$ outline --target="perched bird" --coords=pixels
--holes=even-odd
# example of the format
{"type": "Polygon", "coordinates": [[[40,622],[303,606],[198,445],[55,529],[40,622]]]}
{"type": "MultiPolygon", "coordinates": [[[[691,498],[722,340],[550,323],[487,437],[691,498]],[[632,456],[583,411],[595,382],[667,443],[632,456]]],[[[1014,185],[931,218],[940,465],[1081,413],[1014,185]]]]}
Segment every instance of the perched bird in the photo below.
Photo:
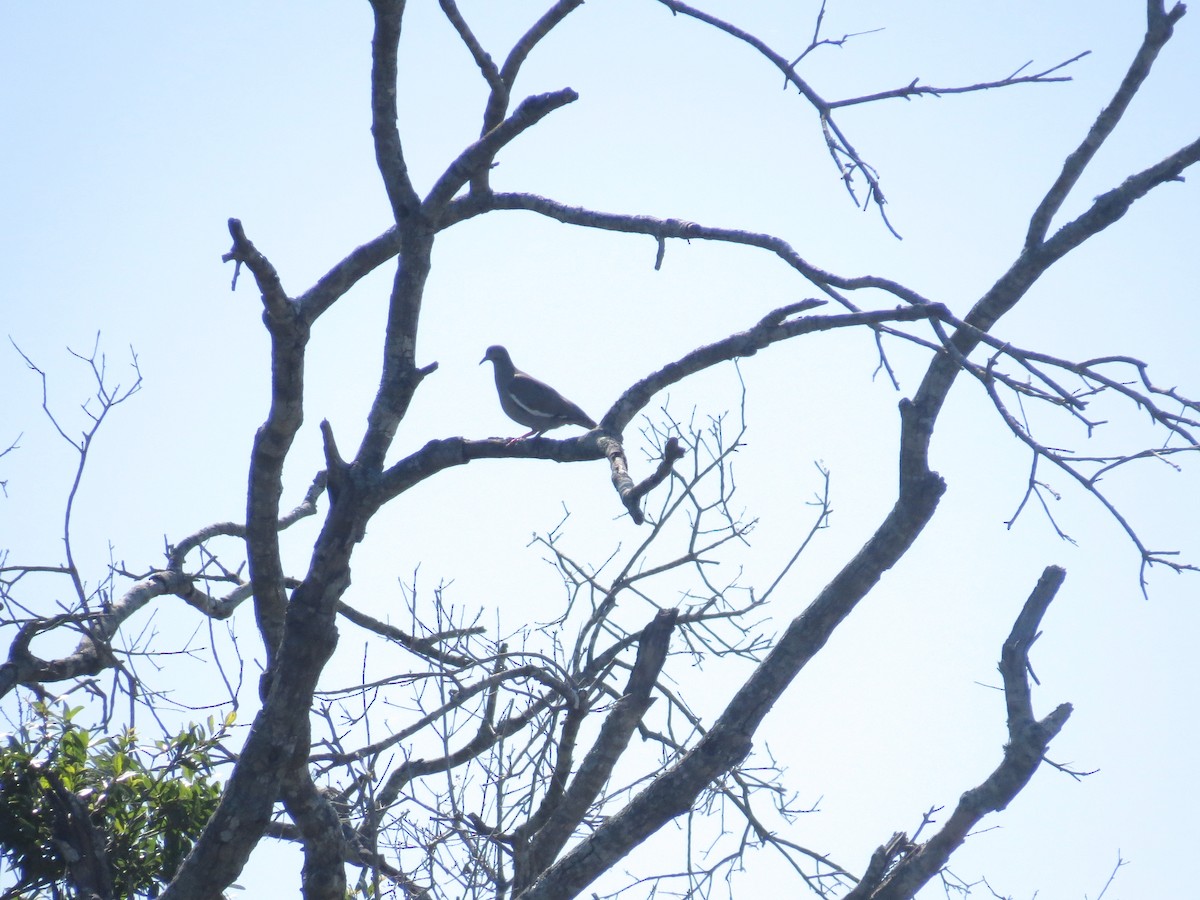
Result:
{"type": "Polygon", "coordinates": [[[524,439],[563,425],[572,424],[591,429],[596,427],[596,422],[579,407],[548,385],[515,368],[507,349],[499,345],[489,346],[480,364],[490,360],[494,366],[494,377],[502,409],[512,420],[533,430],[517,439],[524,439]]]}

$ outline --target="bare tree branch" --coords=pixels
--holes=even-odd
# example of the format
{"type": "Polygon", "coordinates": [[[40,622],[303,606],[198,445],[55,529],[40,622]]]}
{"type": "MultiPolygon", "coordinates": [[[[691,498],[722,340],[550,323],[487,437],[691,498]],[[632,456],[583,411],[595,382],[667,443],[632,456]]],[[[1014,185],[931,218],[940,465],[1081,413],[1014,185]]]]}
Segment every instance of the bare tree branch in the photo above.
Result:
{"type": "Polygon", "coordinates": [[[1030,667],[1029,650],[1038,636],[1041,620],[1066,576],[1062,568],[1048,567],[1022,609],[1003,648],[1000,665],[1008,714],[1008,739],[1001,764],[983,783],[965,792],[945,825],[923,845],[912,844],[902,832],[877,851],[863,878],[844,900],[908,900],[945,866],[950,857],[984,816],[1006,808],[1032,777],[1042,760],[1049,744],[1065,724],[1072,711],[1070,704],[1061,704],[1041,720],[1034,718],[1028,675],[1030,667]]]}
{"type": "Polygon", "coordinates": [[[1186,13],[1186,7],[1178,2],[1168,14],[1161,0],[1150,0],[1147,5],[1148,15],[1147,31],[1142,44],[1114,97],[1096,119],[1080,146],[1068,156],[1058,177],[1033,214],[1026,238],[1026,248],[1030,249],[1044,243],[1052,220],[1090,162],[1120,121],[1125,111],[1148,75],[1159,52],[1170,38],[1175,24],[1186,13]]]}
{"type": "Polygon", "coordinates": [[[884,208],[886,203],[876,170],[868,164],[833,118],[832,112],[838,108],[889,99],[977,92],[1022,84],[1067,81],[1071,78],[1054,74],[1085,56],[1086,51],[1034,75],[1019,75],[1025,66],[1004,79],[948,88],[922,85],[915,79],[905,87],[832,102],[826,100],[794,70],[811,50],[823,43],[843,43],[846,39],[830,42],[819,41],[819,34],[825,10],[823,3],[818,16],[813,39],[808,48],[791,62],[759,38],[724,20],[677,0],[658,0],[676,15],[684,15],[711,26],[750,46],[780,70],[787,85],[794,86],[817,112],[828,151],[852,199],[859,204],[853,185],[855,175],[861,175],[867,186],[867,192],[861,204],[865,208],[873,202],[885,225],[894,236],[900,237],[888,220],[884,208]]]}
{"type": "MultiPolygon", "coordinates": [[[[690,842],[710,827],[721,832],[702,853],[690,844],[682,866],[629,877],[652,893],[672,889],[709,897],[755,847],[769,848],[815,893],[829,897],[856,881],[850,870],[780,829],[806,811],[767,749],[748,759],[761,724],[832,635],[914,544],[937,509],[946,484],[929,462],[940,414],[961,372],[980,382],[1001,420],[1033,454],[1024,500],[1051,496],[1037,464],[1047,459],[1097,499],[1149,564],[1195,568],[1151,547],[1097,485],[1103,475],[1142,458],[1170,464],[1199,448],[1200,402],[1151,380],[1146,363],[1116,354],[1079,362],[1008,343],[994,328],[1054,264],[1117,221],[1141,198],[1200,160],[1200,140],[1186,145],[1102,194],[1056,232],[1050,226],[1143,82],[1184,9],[1149,0],[1147,36],[1122,85],[1033,212],[1022,251],[964,316],[886,276],[843,276],[808,261],[783,236],[659,217],[606,212],[524,192],[492,192],[488,175],[499,153],[577,96],[570,88],[532,95],[512,109],[516,80],[532,52],[581,6],[581,0],[553,0],[497,64],[454,0],[439,5],[487,86],[479,136],[450,155],[423,200],[413,182],[397,105],[404,0],[373,0],[371,115],[374,150],[393,226],[352,251],[295,298],[237,218],[228,220],[235,283],[243,265],[254,278],[270,343],[271,399],[250,451],[245,521],[217,521],[167,545],[162,569],[111,562],[93,589],[71,546],[71,516],[89,445],[108,411],[138,388],[111,388],[98,350],[85,357],[98,387],[82,441],[49,419],[81,455],[64,517],[65,565],[10,565],[0,556],[0,622],[13,637],[0,673],[0,696],[23,685],[43,704],[53,681],[92,694],[106,724],[118,696],[156,715],[170,700],[141,678],[155,626],[128,623],[157,597],[175,595],[200,613],[201,630],[251,598],[267,662],[257,691],[262,703],[235,761],[219,806],[162,898],[210,900],[232,883],[264,834],[302,844],[304,897],[341,900],[349,893],[525,900],[579,896],[649,837],[679,817],[690,842]],[[609,386],[610,405],[597,428],[577,438],[510,441],[451,436],[396,448],[397,434],[434,362],[418,363],[418,341],[435,242],[450,227],[500,211],[526,211],[564,224],[652,238],[659,268],[669,240],[713,242],[771,253],[818,292],[748,316],[744,328],[663,360],[631,384],[609,386]],[[891,508],[859,551],[819,590],[793,584],[795,562],[828,523],[832,508],[829,470],[818,464],[811,518],[755,581],[735,569],[759,522],[737,506],[733,459],[748,446],[746,417],[650,411],[656,399],[702,372],[799,338],[850,328],[873,341],[880,371],[900,387],[889,356],[897,340],[928,364],[916,393],[899,403],[897,481],[891,508]],[[561,580],[563,598],[548,622],[486,620],[482,602],[401,586],[409,618],[364,612],[345,603],[355,552],[376,512],[436,474],[484,459],[604,462],[637,537],[597,561],[579,552],[564,521],[530,543],[561,580]],[[394,265],[379,353],[379,381],[361,437],[319,425],[325,463],[294,510],[282,508],[284,474],[303,421],[308,340],[316,322],[368,274],[394,265]],[[1042,436],[1042,411],[1090,436],[1104,425],[1103,398],[1147,417],[1156,441],[1086,454],[1052,444],[1042,436]],[[741,665],[713,719],[692,693],[688,666],[741,665]],[[346,620],[364,641],[359,668],[333,686],[320,682],[346,620]],[[318,512],[323,494],[328,501],[305,568],[289,571],[281,533],[318,512]],[[56,607],[22,592],[70,580],[72,599],[56,607]],[[792,589],[790,620],[777,635],[767,606],[792,589]],[[55,630],[79,643],[70,654],[43,660],[55,630]],[[639,420],[645,457],[630,464],[639,420]],[[346,863],[363,868],[357,888],[346,879],[346,863]],[[110,668],[112,687],[94,677],[110,668]]],[[[981,818],[1008,805],[1029,781],[1071,710],[1064,704],[1039,721],[1032,712],[1029,651],[1064,572],[1051,566],[1026,603],[1001,654],[1010,736],[998,769],[963,796],[943,827],[918,844],[941,810],[933,806],[912,837],[897,831],[869,860],[849,898],[910,898],[939,871],[981,818]]],[[[944,88],[919,83],[829,102],[796,69],[812,51],[847,41],[822,37],[823,4],[807,47],[790,61],[752,33],[677,0],[660,3],[751,49],[775,66],[814,110],[828,151],[854,200],[857,178],[883,216],[880,178],[835,120],[837,109],[871,102],[1061,81],[1071,60],[1032,74],[1028,64],[1004,79],[944,88]]],[[[226,672],[216,647],[210,651],[234,707],[242,675],[226,672]]],[[[81,871],[74,880],[105,896],[102,879],[81,871]]],[[[175,653],[198,657],[196,636],[175,653]]]]}

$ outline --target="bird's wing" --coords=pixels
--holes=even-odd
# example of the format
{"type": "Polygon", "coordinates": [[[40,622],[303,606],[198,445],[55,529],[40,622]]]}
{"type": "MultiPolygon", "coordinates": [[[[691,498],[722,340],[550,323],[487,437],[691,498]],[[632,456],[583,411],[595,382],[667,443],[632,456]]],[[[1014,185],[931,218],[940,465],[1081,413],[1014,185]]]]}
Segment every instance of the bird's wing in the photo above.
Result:
{"type": "Polygon", "coordinates": [[[532,414],[540,417],[569,418],[573,410],[578,408],[553,388],[537,379],[522,372],[516,372],[511,385],[511,394],[515,403],[532,414]]]}

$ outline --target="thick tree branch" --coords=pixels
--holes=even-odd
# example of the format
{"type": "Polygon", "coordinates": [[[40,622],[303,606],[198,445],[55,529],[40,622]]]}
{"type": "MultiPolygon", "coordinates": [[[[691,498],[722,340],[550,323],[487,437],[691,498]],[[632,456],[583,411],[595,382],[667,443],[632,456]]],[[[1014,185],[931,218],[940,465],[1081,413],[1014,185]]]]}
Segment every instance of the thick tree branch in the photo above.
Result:
{"type": "Polygon", "coordinates": [[[558,804],[544,825],[534,834],[525,854],[518,854],[518,873],[514,880],[514,893],[518,894],[556,858],[573,834],[611,776],[633,733],[654,700],[651,694],[663,666],[678,615],[678,609],[664,609],[642,632],[637,655],[625,692],[615,703],[600,730],[599,734],[558,804]]]}
{"type": "Polygon", "coordinates": [[[296,299],[296,305],[300,308],[303,319],[311,325],[321,315],[363,278],[397,255],[400,249],[400,242],[396,227],[394,226],[382,234],[359,246],[335,265],[307,291],[296,299]]]}
{"type": "Polygon", "coordinates": [[[933,515],[945,486],[941,478],[927,468],[925,431],[933,426],[920,409],[906,402],[902,406],[900,487],[898,500],[876,533],[799,617],[793,620],[769,654],[734,695],[713,727],[678,763],[662,773],[617,814],[606,820],[589,836],[545,872],[531,888],[519,895],[521,900],[542,900],[575,895],[666,823],[690,809],[700,793],[742,761],[749,752],[755,729],[801,670],[825,644],[833,632],[885,573],[901,558],[933,515]]]}
{"type": "Polygon", "coordinates": [[[304,861],[301,874],[302,897],[306,900],[345,900],[347,886],[344,863],[348,853],[340,819],[332,803],[313,783],[307,768],[307,761],[295,766],[283,783],[282,799],[289,815],[298,827],[304,850],[304,861]]]}
{"type": "MultiPolygon", "coordinates": [[[[244,263],[254,276],[267,314],[286,319],[290,313],[290,302],[277,271],[267,258],[263,255],[247,237],[242,222],[235,218],[229,218],[227,225],[233,240],[233,245],[230,251],[222,255],[222,262],[235,262],[235,274],[244,263]]],[[[238,275],[234,275],[234,287],[238,275]]]]}
{"type": "MultiPolygon", "coordinates": [[[[873,537],[800,618],[794,621],[771,653],[750,677],[715,725],[695,749],[638,795],[623,812],[601,825],[593,835],[547,871],[521,899],[549,898],[584,889],[597,875],[672,818],[689,808],[701,789],[743,758],[757,725],[804,665],[824,644],[831,633],[886,570],[900,558],[931,517],[944,488],[941,479],[928,468],[928,447],[936,420],[963,360],[980,341],[975,330],[986,332],[1021,299],[1040,275],[1065,253],[1116,220],[1152,187],[1177,176],[1199,151],[1189,146],[1151,169],[1128,180],[1112,197],[1100,198],[1093,208],[1065,228],[1043,248],[1026,249],[993,288],[975,305],[965,321],[970,328],[958,328],[951,340],[950,352],[934,358],[912,403],[902,404],[902,418],[899,497],[891,513],[873,537]]],[[[616,406],[601,424],[611,428],[616,406]]]]}
{"type": "Polygon", "coordinates": [[[917,305],[931,302],[916,292],[892,280],[876,276],[842,277],[821,269],[802,258],[787,241],[769,234],[709,226],[673,218],[608,213],[562,203],[548,198],[526,193],[495,193],[486,195],[469,195],[452,201],[437,225],[441,230],[457,222],[495,210],[523,210],[537,213],[563,223],[624,233],[648,235],[657,239],[706,240],[759,248],[773,253],[824,292],[852,312],[859,309],[833,289],[851,290],[878,289],[887,292],[903,302],[917,305]]]}
{"type": "MultiPolygon", "coordinates": [[[[192,551],[218,535],[245,538],[246,528],[232,521],[208,525],[168,548],[167,569],[152,572],[140,578],[116,599],[89,613],[68,613],[44,619],[33,619],[22,627],[10,647],[9,659],[0,666],[0,698],[20,684],[29,685],[60,681],[97,673],[117,664],[110,643],[127,620],[157,597],[173,594],[211,619],[227,619],[251,593],[250,583],[238,583],[224,597],[215,597],[197,587],[196,583],[203,576],[183,571],[185,558],[192,551]],[[32,638],[60,627],[70,627],[84,632],[84,637],[70,656],[47,660],[33,655],[29,649],[32,638]]],[[[324,488],[324,474],[319,472],[301,504],[280,518],[278,526],[282,531],[302,518],[315,514],[317,500],[324,488]]],[[[0,571],[52,571],[66,574],[68,570],[57,567],[7,567],[0,571]]]]}
{"type": "MultiPolygon", "coordinates": [[[[368,425],[353,462],[355,477],[361,479],[365,497],[369,480],[381,469],[398,427],[405,414],[420,383],[437,368],[436,362],[420,368],[416,364],[416,339],[426,283],[431,265],[433,235],[421,222],[412,221],[401,224],[401,251],[391,291],[387,324],[384,337],[380,384],[368,415],[368,425]]],[[[366,515],[374,511],[363,509],[366,515]]]]}
{"type": "MultiPolygon", "coordinates": [[[[507,56],[500,72],[502,80],[510,89],[514,85],[520,69],[536,45],[572,12],[583,4],[583,0],[557,0],[554,4],[530,27],[514,45],[507,56]]],[[[500,117],[489,103],[489,115],[485,115],[484,124],[485,133],[495,126],[500,117]]]]}
{"type": "Polygon", "coordinates": [[[268,301],[265,321],[272,340],[272,404],[266,420],[256,434],[252,451],[246,527],[248,560],[258,619],[268,653],[268,667],[259,686],[264,701],[228,782],[219,806],[163,896],[163,900],[207,900],[234,880],[269,822],[284,777],[306,763],[310,740],[309,711],[318,676],[337,644],[336,605],[349,583],[349,560],[356,536],[362,534],[365,516],[359,491],[347,489],[334,501],[316,543],[308,573],[288,599],[279,551],[279,510],[283,464],[302,419],[304,354],[309,329],[290,301],[282,306],[268,301]]]}
{"type": "MultiPolygon", "coordinates": [[[[807,334],[849,327],[872,326],[884,323],[928,320],[946,316],[945,308],[938,304],[835,315],[787,318],[792,312],[813,307],[809,300],[768,313],[756,326],[693,351],[629,387],[602,418],[599,429],[583,436],[561,440],[541,438],[510,442],[501,439],[477,440],[454,438],[430,441],[424,447],[388,468],[379,479],[372,503],[381,505],[444,469],[487,458],[528,458],[551,459],[562,462],[605,459],[613,445],[612,435],[619,435],[656,394],[690,376],[725,361],[752,355],[778,342],[807,334]]],[[[613,468],[613,480],[619,491],[628,487],[618,467],[613,468]]]]}
{"type": "Polygon", "coordinates": [[[983,783],[965,792],[945,825],[923,845],[912,845],[903,834],[893,841],[890,849],[881,847],[875,857],[887,860],[888,866],[874,866],[844,900],[909,900],[937,873],[985,815],[1005,809],[1030,780],[1042,761],[1050,742],[1064,726],[1072,711],[1070,704],[1061,704],[1040,721],[1034,718],[1028,674],[1030,670],[1029,650],[1039,635],[1039,624],[1065,577],[1064,569],[1048,566],[1024,606],[1002,648],[1000,665],[1008,716],[1008,739],[1000,765],[983,783]]]}
{"type": "Polygon", "coordinates": [[[420,202],[409,175],[398,128],[398,118],[396,102],[398,69],[398,47],[406,0],[371,0],[375,24],[372,40],[371,93],[372,131],[377,166],[381,174],[394,219],[398,225],[419,210],[420,202]]]}
{"type": "Polygon", "coordinates": [[[488,131],[477,141],[464,150],[451,164],[435,184],[423,204],[424,211],[431,218],[437,219],[443,208],[466,183],[489,167],[497,152],[529,128],[535,125],[552,112],[578,99],[578,94],[569,87],[559,91],[527,97],[507,119],[488,131]]]}
{"type": "Polygon", "coordinates": [[[484,114],[481,134],[486,134],[498,125],[506,113],[510,93],[521,67],[535,46],[572,12],[583,4],[583,0],[557,0],[512,47],[499,73],[504,90],[494,91],[490,97],[484,114]]]}
{"type": "Polygon", "coordinates": [[[849,327],[873,326],[889,322],[907,322],[938,319],[947,315],[945,308],[938,304],[820,316],[814,315],[789,319],[787,309],[808,309],[812,305],[807,301],[768,313],[756,326],[694,350],[629,387],[601,419],[600,428],[620,432],[645,408],[653,396],[688,377],[722,362],[751,356],[775,343],[804,335],[849,327]]]}
{"type": "Polygon", "coordinates": [[[348,560],[353,541],[344,537],[358,526],[336,503],[316,544],[308,576],[292,594],[275,671],[267,673],[262,682],[266,697],[226,785],[220,804],[175,877],[162,895],[163,900],[208,900],[234,880],[268,824],[285,776],[306,764],[310,742],[309,712],[316,682],[338,639],[333,622],[336,603],[349,584],[348,560]]]}
{"type": "MultiPolygon", "coordinates": [[[[574,897],[667,822],[701,808],[701,797],[731,798],[747,822],[740,851],[756,837],[782,850],[747,799],[766,782],[741,769],[760,724],[838,627],[914,543],[936,510],[945,484],[928,462],[937,418],[960,371],[981,379],[1011,428],[1021,428],[998,395],[1002,387],[1062,407],[1090,428],[1084,400],[1053,379],[1065,369],[1146,407],[1154,422],[1186,441],[1198,424],[1188,407],[1176,416],[1154,402],[1161,395],[1190,404],[1176,393],[1124,385],[1084,364],[1073,366],[1002,344],[990,331],[1056,261],[1122,217],[1132,204],[1200,159],[1200,140],[1128,179],[1051,235],[1051,222],[1144,79],[1184,8],[1150,0],[1148,36],[1124,83],[1032,215],[1024,250],[964,319],[887,277],[846,278],[816,267],[780,237],[663,218],[609,214],[523,193],[492,193],[486,176],[499,151],[577,95],[569,89],[533,96],[509,114],[515,80],[530,51],[582,2],[559,0],[521,37],[498,68],[451,0],[440,5],[490,87],[480,137],[450,162],[422,202],[410,178],[397,121],[398,58],[404,0],[373,0],[371,109],[374,149],[395,226],[347,255],[297,300],[289,297],[275,268],[231,218],[235,275],[244,264],[255,278],[271,343],[271,405],[254,439],[248,476],[246,524],[219,522],[168,548],[167,571],[151,573],[99,611],[92,610],[68,544],[68,564],[52,571],[72,578],[82,610],[40,619],[14,600],[17,633],[0,673],[0,695],[17,685],[89,675],[117,664],[110,643],[121,624],[155,597],[172,593],[212,617],[227,615],[251,592],[268,661],[259,692],[263,700],[214,815],[162,900],[211,900],[235,879],[282,799],[305,846],[304,897],[341,900],[346,890],[344,861],[357,858],[385,872],[377,840],[389,820],[411,841],[396,843],[398,853],[423,857],[415,871],[440,872],[467,897],[481,885],[525,899],[574,897]],[[567,224],[652,237],[662,264],[668,239],[717,241],[771,252],[846,311],[835,315],[808,314],[825,300],[804,299],[773,310],[747,329],[687,353],[624,389],[592,433],[567,440],[435,440],[384,468],[418,386],[437,364],[417,366],[417,337],[435,237],[443,228],[499,210],[523,210],[567,224]],[[744,541],[754,524],[730,512],[726,484],[710,502],[696,483],[711,471],[723,479],[730,446],[719,442],[708,470],[697,456],[695,479],[674,472],[685,430],[673,421],[653,435],[664,455],[655,472],[636,485],[628,470],[624,432],[661,392],[707,369],[802,335],[852,327],[907,340],[934,356],[915,396],[900,404],[898,480],[893,506],[874,534],[775,640],[740,619],[759,610],[796,557],[767,588],[742,601],[706,571],[725,542],[744,541]],[[574,562],[565,549],[546,538],[568,594],[567,612],[542,628],[552,649],[528,653],[523,665],[507,667],[517,654],[437,607],[437,627],[414,611],[414,635],[344,605],[352,554],[374,512],[425,478],[473,460],[521,458],[563,461],[607,460],[614,486],[634,521],[642,521],[641,498],[664,482],[661,520],[679,511],[686,548],[666,562],[643,554],[661,522],[618,574],[574,562]],[[396,257],[377,391],[357,453],[343,458],[328,423],[321,425],[327,466],[296,511],[281,511],[283,469],[303,419],[305,350],[313,323],[361,279],[396,257]],[[408,649],[422,665],[369,683],[364,652],[361,717],[343,730],[323,705],[330,736],[315,755],[310,717],[321,673],[338,643],[338,615],[408,649]],[[710,728],[673,691],[665,666],[673,634],[687,653],[735,657],[757,665],[710,728]],[[279,531],[315,509],[328,483],[329,507],[303,580],[284,574],[279,531]],[[618,596],[658,607],[646,580],[665,573],[688,574],[697,586],[681,611],[664,610],[638,635],[630,632],[646,619],[618,607],[618,596]],[[384,735],[358,732],[376,692],[419,680],[437,687],[406,699],[414,714],[384,735]],[[612,789],[610,782],[635,730],[662,749],[662,767],[612,789]],[[84,635],[73,655],[48,662],[32,654],[33,641],[56,626],[84,635]],[[245,540],[250,580],[218,561],[206,543],[222,537],[245,540]],[[355,833],[347,804],[316,788],[309,766],[325,778],[346,776],[364,825],[355,833]],[[861,310],[848,293],[881,290],[898,308],[861,310]],[[613,700],[589,748],[583,726],[596,700],[613,700]],[[480,812],[464,801],[477,766],[483,773],[480,812]],[[646,716],[656,696],[667,704],[666,724],[646,716]],[[468,865],[445,865],[444,848],[454,842],[468,865]],[[196,584],[232,584],[226,597],[207,595],[196,584]],[[969,359],[982,345],[997,352],[987,365],[969,359]],[[996,360],[1016,360],[1015,372],[998,373],[996,360]],[[568,618],[580,630],[559,639],[568,618]],[[202,562],[183,569],[193,550],[202,562]]],[[[854,897],[909,898],[936,872],[984,814],[1003,808],[1026,785],[1071,709],[1065,705],[1035,721],[1026,673],[1039,622],[1063,577],[1049,568],[1015,624],[1000,661],[1009,716],[1009,742],[997,771],[963,797],[944,829],[920,847],[900,833],[876,854],[854,897]]],[[[918,85],[830,103],[814,91],[790,63],[757,37],[676,0],[661,0],[668,8],[717,28],[768,58],[817,111],[825,141],[848,187],[860,172],[882,214],[878,177],[834,121],[834,109],[878,100],[1059,80],[1058,69],[959,88],[918,85]]]]}
{"type": "Polygon", "coordinates": [[[670,474],[675,463],[684,456],[685,452],[678,438],[672,437],[664,444],[662,457],[654,472],[636,484],[629,473],[623,443],[607,435],[601,435],[598,442],[610,464],[612,482],[634,524],[641,525],[645,519],[641,506],[642,499],[664,481],[670,474]]]}
{"type": "Polygon", "coordinates": [[[54,842],[61,858],[66,862],[70,877],[79,897],[89,900],[112,900],[116,897],[103,835],[92,822],[87,803],[77,794],[68,789],[55,771],[47,769],[42,776],[48,782],[44,795],[54,814],[54,842]]]}
{"type": "Polygon", "coordinates": [[[305,351],[310,331],[295,304],[286,296],[273,267],[246,236],[241,222],[230,218],[229,229],[234,241],[233,249],[222,258],[247,264],[259,284],[264,310],[264,321],[271,339],[271,402],[267,417],[255,436],[250,463],[246,521],[247,558],[257,620],[271,669],[283,634],[286,599],[277,525],[282,487],[282,469],[294,438],[303,420],[303,384],[305,351]]]}
{"type": "Polygon", "coordinates": [[[1186,13],[1186,7],[1178,2],[1168,14],[1161,0],[1149,0],[1147,31],[1142,44],[1113,98],[1096,119],[1080,146],[1068,156],[1058,177],[1036,209],[1031,219],[1025,242],[1026,249],[1035,247],[1044,241],[1052,220],[1090,162],[1120,121],[1125,111],[1147,77],[1159,52],[1170,38],[1175,24],[1186,13]]]}
{"type": "MultiPolygon", "coordinates": [[[[480,136],[484,137],[502,124],[508,111],[512,90],[522,64],[536,45],[572,11],[582,5],[583,0],[559,0],[514,44],[501,69],[484,49],[463,17],[454,0],[438,0],[441,8],[464,43],[488,85],[490,90],[484,113],[480,136]]],[[[473,160],[468,172],[473,192],[484,192],[488,190],[490,168],[495,151],[494,147],[489,154],[473,160]]]]}
{"type": "MultiPolygon", "coordinates": [[[[61,681],[96,674],[117,664],[109,641],[128,618],[156,597],[173,594],[192,604],[196,592],[190,577],[180,572],[157,572],[137,583],[105,609],[91,613],[66,614],[30,621],[21,628],[10,646],[8,661],[0,665],[0,698],[22,683],[30,685],[61,681]],[[30,652],[29,646],[34,637],[54,630],[65,625],[81,631],[85,634],[72,654],[51,660],[41,659],[30,652]]],[[[230,607],[221,611],[226,615],[233,611],[230,607]]]]}
{"type": "MultiPolygon", "coordinates": [[[[500,76],[500,71],[491,56],[487,53],[466,21],[454,0],[439,0],[439,5],[470,53],[485,80],[489,86],[493,95],[498,91],[505,92],[505,105],[507,102],[507,88],[500,76]]],[[[491,130],[485,126],[481,134],[491,130]]],[[[500,118],[504,118],[502,112],[500,118]]]]}
{"type": "Polygon", "coordinates": [[[1047,265],[1059,259],[1091,237],[1113,224],[1125,215],[1135,202],[1160,185],[1182,181],[1183,172],[1200,159],[1200,137],[1154,165],[1129,177],[1119,186],[1095,198],[1090,208],[1060,229],[1039,247],[1047,265]]]}
{"type": "Polygon", "coordinates": [[[963,368],[961,362],[982,342],[981,334],[989,332],[998,320],[1021,300],[1036,281],[1056,262],[1072,250],[1120,219],[1137,200],[1159,185],[1179,180],[1184,170],[1200,159],[1200,139],[1171,154],[1161,162],[1128,178],[1119,186],[1096,198],[1091,207],[1045,241],[1032,246],[1027,244],[1009,269],[973,307],[964,319],[964,327],[957,328],[951,338],[948,353],[933,361],[916,395],[917,402],[939,408],[951,385],[963,368]]]}

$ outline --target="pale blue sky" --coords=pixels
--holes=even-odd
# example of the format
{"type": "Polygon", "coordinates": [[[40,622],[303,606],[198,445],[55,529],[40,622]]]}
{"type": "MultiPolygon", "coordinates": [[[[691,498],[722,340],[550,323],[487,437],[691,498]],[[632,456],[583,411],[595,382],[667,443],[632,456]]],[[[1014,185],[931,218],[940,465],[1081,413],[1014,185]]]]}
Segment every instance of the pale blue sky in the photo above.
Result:
{"type": "MultiPolygon", "coordinates": [[[[72,425],[89,385],[62,348],[88,349],[98,329],[113,370],[136,348],[147,384],[100,436],[76,516],[77,553],[96,579],[110,554],[139,570],[158,563],[163,541],[243,512],[246,450],[268,400],[264,329],[249,278],[230,294],[226,218],[238,216],[294,294],[389,222],[368,132],[369,9],[366,3],[108,4],[6,4],[0,10],[0,191],[3,330],[51,374],[51,399],[72,425]]],[[[1069,577],[1033,653],[1038,713],[1070,700],[1077,712],[1052,747],[1052,759],[1101,772],[1080,784],[1048,769],[955,858],[954,871],[1017,898],[1095,898],[1120,852],[1128,861],[1107,899],[1179,895],[1190,882],[1200,790],[1191,772],[1199,688],[1197,579],[1155,572],[1148,604],[1137,589],[1137,555],[1097,504],[1055,475],[1057,517],[1079,546],[1062,543],[1035,508],[1006,531],[1027,477],[1028,459],[972,383],[962,382],[951,400],[933,459],[951,486],[935,523],[798,681],[763,735],[804,803],[821,802],[788,836],[857,869],[892,831],[913,829],[930,805],[950,806],[996,766],[1005,733],[994,665],[1012,620],[1045,564],[1065,565],[1069,577]]],[[[1145,27],[1139,2],[829,2],[826,34],[886,29],[816,53],[803,73],[828,99],[921,81],[942,85],[1000,78],[1029,60],[1042,69],[1085,50],[1070,83],[846,109],[839,121],[880,174],[900,241],[849,202],[824,151],[813,113],[751,52],[647,2],[592,0],[531,58],[517,87],[523,95],[571,86],[582,95],[502,153],[493,183],[597,208],[777,233],[815,264],[845,275],[886,274],[963,313],[1017,252],[1030,212],[1123,74],[1145,27]]],[[[750,326],[768,309],[814,293],[785,266],[758,251],[672,243],[657,273],[652,239],[580,231],[515,212],[468,223],[439,238],[417,355],[441,366],[425,383],[397,440],[396,456],[439,436],[513,434],[479,358],[489,343],[507,343],[519,365],[553,382],[597,419],[629,383],[698,344],[750,326]]],[[[761,520],[750,555],[723,566],[765,582],[808,524],[818,459],[833,469],[834,525],[789,576],[774,613],[779,624],[796,614],[870,532],[893,497],[897,399],[914,389],[923,358],[892,347],[902,392],[871,376],[875,349],[865,334],[810,338],[745,361],[750,445],[738,457],[739,501],[761,520]]],[[[381,617],[400,607],[396,578],[451,582],[456,605],[483,608],[503,633],[555,615],[562,591],[528,539],[571,511],[564,540],[581,558],[599,560],[641,536],[619,513],[604,467],[486,462],[450,472],[404,497],[371,525],[347,600],[381,617]]],[[[1159,382],[1200,394],[1196,176],[1161,189],[1045,278],[997,332],[1015,343],[1070,358],[1125,353],[1148,359],[1159,382]]],[[[404,40],[400,124],[414,178],[424,189],[477,132],[485,85],[432,0],[412,0],[404,40]]],[[[40,416],[38,386],[14,352],[0,348],[0,445],[24,432],[20,450],[0,461],[9,496],[0,507],[0,541],[16,561],[56,563],[71,454],[40,416]]],[[[320,323],[311,348],[307,413],[287,488],[297,502],[320,461],[317,422],[328,417],[344,446],[355,446],[372,393],[389,272],[367,280],[320,323]]],[[[1063,214],[1195,137],[1200,123],[1200,16],[1193,12],[1063,214]]],[[[1148,544],[1200,556],[1200,480],[1195,463],[1181,475],[1158,465],[1109,481],[1148,544]]],[[[817,3],[705,3],[789,53],[808,42],[817,3]]],[[[537,15],[538,3],[461,3],[494,57],[537,15]]],[[[736,375],[728,366],[671,394],[675,414],[717,414],[736,402],[736,375]]],[[[347,627],[327,687],[357,678],[362,637],[347,627]]],[[[161,675],[192,702],[211,702],[203,669],[180,667],[161,675]]],[[[737,885],[760,897],[778,873],[761,853],[737,885]]],[[[165,641],[196,626],[192,612],[170,605],[155,619],[165,641]]],[[[1137,415],[1113,409],[1115,437],[1150,442],[1137,415]]],[[[254,896],[280,874],[258,860],[241,881],[254,896]]],[[[298,529],[289,550],[299,568],[314,526],[298,529]]],[[[242,646],[255,658],[250,609],[241,612],[242,646]]],[[[1079,429],[1063,429],[1061,440],[1088,449],[1079,429]]],[[[47,610],[65,586],[44,583],[47,610]]]]}

